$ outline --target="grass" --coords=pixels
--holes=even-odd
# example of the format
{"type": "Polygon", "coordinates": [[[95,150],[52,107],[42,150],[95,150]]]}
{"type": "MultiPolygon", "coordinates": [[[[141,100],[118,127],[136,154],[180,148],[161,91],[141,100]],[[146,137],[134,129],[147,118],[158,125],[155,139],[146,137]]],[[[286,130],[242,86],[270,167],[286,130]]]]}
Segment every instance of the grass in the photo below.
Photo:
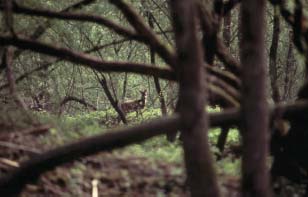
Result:
{"type": "MultiPolygon", "coordinates": [[[[54,125],[54,126],[49,135],[42,139],[51,147],[59,145],[88,136],[90,136],[104,132],[109,128],[115,127],[119,126],[116,120],[116,115],[112,109],[107,111],[101,111],[81,114],[72,116],[66,115],[59,117],[45,113],[37,114],[41,122],[54,125]]],[[[182,156],[183,154],[180,141],[176,141],[175,143],[170,143],[167,141],[165,136],[160,136],[151,139],[143,143],[132,145],[123,149],[114,152],[125,155],[131,155],[143,157],[153,160],[160,160],[170,162],[182,162],[182,156]]],[[[239,167],[239,162],[227,157],[217,162],[217,172],[237,175],[239,167]]],[[[160,109],[152,109],[144,112],[143,113],[142,117],[136,118],[135,113],[129,113],[127,117],[131,124],[134,124],[160,116],[160,109]]],[[[209,139],[211,146],[211,151],[214,153],[219,153],[215,145],[220,132],[220,128],[209,129],[209,139]]],[[[236,129],[232,129],[229,133],[227,145],[237,143],[239,139],[238,133],[236,129]]],[[[219,111],[219,109],[210,109],[210,111],[219,111]]]]}

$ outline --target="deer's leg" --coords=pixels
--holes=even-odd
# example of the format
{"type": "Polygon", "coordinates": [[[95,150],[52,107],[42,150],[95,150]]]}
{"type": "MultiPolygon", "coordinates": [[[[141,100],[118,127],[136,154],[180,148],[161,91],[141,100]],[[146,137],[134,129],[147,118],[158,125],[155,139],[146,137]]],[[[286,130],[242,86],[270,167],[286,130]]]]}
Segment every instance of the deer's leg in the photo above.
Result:
{"type": "Polygon", "coordinates": [[[141,118],[143,118],[143,114],[141,109],[140,112],[141,118]]]}

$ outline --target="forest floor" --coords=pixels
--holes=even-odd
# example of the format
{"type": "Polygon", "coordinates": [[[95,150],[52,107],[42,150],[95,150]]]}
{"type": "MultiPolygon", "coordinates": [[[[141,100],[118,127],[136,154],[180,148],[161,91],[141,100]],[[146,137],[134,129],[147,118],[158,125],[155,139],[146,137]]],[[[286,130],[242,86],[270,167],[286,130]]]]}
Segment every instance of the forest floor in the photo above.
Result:
{"type": "MultiPolygon", "coordinates": [[[[125,154],[116,151],[112,152],[102,153],[81,159],[72,163],[68,163],[42,175],[38,181],[27,185],[21,196],[24,197],[88,197],[93,196],[93,190],[97,190],[100,197],[132,196],[136,197],[143,196],[147,197],[156,196],[188,196],[187,187],[185,183],[186,179],[183,166],[180,162],[173,162],[125,154]]],[[[2,142],[10,142],[10,147],[0,146],[0,176],[4,175],[8,173],[22,161],[27,159],[38,150],[45,150],[49,149],[48,145],[43,144],[40,136],[28,135],[12,135],[7,139],[1,138],[2,142]]],[[[236,177],[224,177],[224,182],[220,184],[224,193],[227,192],[229,197],[238,196],[239,183],[236,177]]],[[[8,144],[2,143],[3,146],[8,144]]]]}
{"type": "MultiPolygon", "coordinates": [[[[111,152],[106,152],[80,159],[74,162],[65,164],[53,170],[43,174],[37,182],[29,183],[24,190],[21,196],[24,197],[94,197],[93,191],[97,190],[100,197],[115,197],[120,196],[135,197],[139,197],[189,196],[187,187],[184,167],[183,162],[176,160],[167,160],[166,157],[157,157],[150,156],[150,153],[161,147],[166,151],[172,150],[174,151],[169,153],[169,157],[177,152],[172,149],[163,146],[161,139],[157,139],[147,144],[141,144],[137,146],[142,148],[146,154],[141,155],[136,153],[136,149],[129,150],[125,149],[111,152]]],[[[57,143],[46,143],[46,139],[49,139],[52,132],[43,128],[37,132],[17,132],[13,133],[5,132],[0,132],[0,143],[0,177],[5,175],[16,168],[21,162],[26,160],[37,154],[57,146],[57,143]]],[[[239,173],[232,168],[233,173],[227,173],[228,166],[233,166],[235,161],[232,159],[227,159],[216,163],[220,188],[223,196],[232,197],[240,196],[239,193],[240,188],[239,173]]],[[[277,196],[282,197],[301,196],[302,186],[292,186],[287,180],[273,185],[282,188],[277,196]]],[[[54,137],[58,142],[61,138],[54,137]]]]}

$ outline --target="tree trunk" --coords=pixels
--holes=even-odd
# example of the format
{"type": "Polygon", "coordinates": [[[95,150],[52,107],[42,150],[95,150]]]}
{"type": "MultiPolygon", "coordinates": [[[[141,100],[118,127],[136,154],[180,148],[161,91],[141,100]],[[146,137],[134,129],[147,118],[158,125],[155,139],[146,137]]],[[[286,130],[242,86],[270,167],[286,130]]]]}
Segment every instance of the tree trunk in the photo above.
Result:
{"type": "Polygon", "coordinates": [[[178,76],[180,81],[179,106],[179,110],[181,117],[183,144],[188,183],[190,187],[191,197],[197,197],[206,196],[211,197],[215,197],[219,196],[219,191],[209,146],[208,139],[208,117],[204,108],[206,104],[206,99],[205,95],[206,89],[204,82],[205,75],[204,70],[202,67],[203,64],[202,49],[197,37],[196,20],[196,1],[190,1],[172,0],[171,3],[176,42],[177,54],[177,65],[179,68],[178,76]]]}
{"type": "Polygon", "coordinates": [[[124,100],[126,96],[127,86],[128,79],[128,75],[129,74],[125,73],[123,84],[123,90],[121,99],[124,100]]]}
{"type": "MultiPolygon", "coordinates": [[[[162,114],[162,115],[166,115],[167,113],[167,109],[166,104],[160,84],[159,79],[158,77],[154,77],[155,88],[158,95],[159,96],[160,106],[162,114]]],[[[151,60],[150,60],[152,65],[155,65],[155,52],[153,48],[150,48],[150,56],[151,60]]],[[[150,13],[149,12],[148,17],[149,24],[152,29],[154,28],[153,19],[154,16],[150,13]]]]}
{"type": "Polygon", "coordinates": [[[229,48],[231,43],[231,12],[228,12],[224,18],[224,22],[223,35],[224,44],[229,48]]]}
{"type": "MultiPolygon", "coordinates": [[[[230,49],[231,41],[231,12],[228,12],[224,18],[223,35],[223,40],[225,45],[230,49]]],[[[221,130],[221,132],[218,138],[217,143],[217,147],[221,153],[223,153],[225,145],[227,141],[229,131],[229,127],[222,127],[221,130]]]]}
{"type": "Polygon", "coordinates": [[[119,108],[118,101],[113,98],[111,93],[107,85],[107,83],[106,78],[102,75],[103,78],[100,80],[99,81],[106,95],[112,106],[118,114],[120,119],[121,119],[124,124],[127,124],[127,121],[125,116],[121,109],[119,108]]]}
{"type": "Polygon", "coordinates": [[[243,193],[242,196],[247,197],[266,197],[270,196],[269,187],[269,180],[268,171],[266,163],[268,154],[268,108],[266,98],[266,85],[265,81],[266,77],[265,54],[265,33],[265,0],[247,0],[242,2],[241,7],[241,25],[240,29],[242,34],[240,42],[240,56],[242,68],[242,127],[241,129],[243,137],[242,186],[243,193]]]}
{"type": "Polygon", "coordinates": [[[291,88],[293,87],[292,81],[294,81],[294,78],[296,74],[296,69],[294,65],[295,57],[294,59],[293,47],[294,49],[293,40],[293,32],[294,31],[290,30],[289,35],[289,43],[287,55],[285,73],[284,84],[284,88],[283,97],[284,101],[290,100],[292,96],[291,88]]]}
{"type": "Polygon", "coordinates": [[[270,77],[270,81],[272,93],[272,98],[275,103],[277,103],[281,100],[280,95],[278,83],[278,76],[277,59],[277,55],[279,39],[280,31],[280,23],[279,8],[275,6],[274,11],[273,31],[272,39],[272,43],[271,44],[269,57],[270,59],[269,71],[270,77]]]}

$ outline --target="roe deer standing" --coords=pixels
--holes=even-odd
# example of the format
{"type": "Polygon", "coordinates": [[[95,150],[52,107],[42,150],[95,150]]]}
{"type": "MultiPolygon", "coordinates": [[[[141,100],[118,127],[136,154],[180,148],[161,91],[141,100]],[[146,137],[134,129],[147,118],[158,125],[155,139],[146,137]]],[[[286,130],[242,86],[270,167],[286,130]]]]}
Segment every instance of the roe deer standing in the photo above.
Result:
{"type": "Polygon", "coordinates": [[[136,116],[138,116],[141,111],[145,106],[147,98],[147,90],[143,90],[145,91],[139,91],[141,95],[141,98],[137,100],[127,101],[122,103],[121,102],[119,106],[122,111],[125,115],[128,113],[136,111],[136,116]]]}

